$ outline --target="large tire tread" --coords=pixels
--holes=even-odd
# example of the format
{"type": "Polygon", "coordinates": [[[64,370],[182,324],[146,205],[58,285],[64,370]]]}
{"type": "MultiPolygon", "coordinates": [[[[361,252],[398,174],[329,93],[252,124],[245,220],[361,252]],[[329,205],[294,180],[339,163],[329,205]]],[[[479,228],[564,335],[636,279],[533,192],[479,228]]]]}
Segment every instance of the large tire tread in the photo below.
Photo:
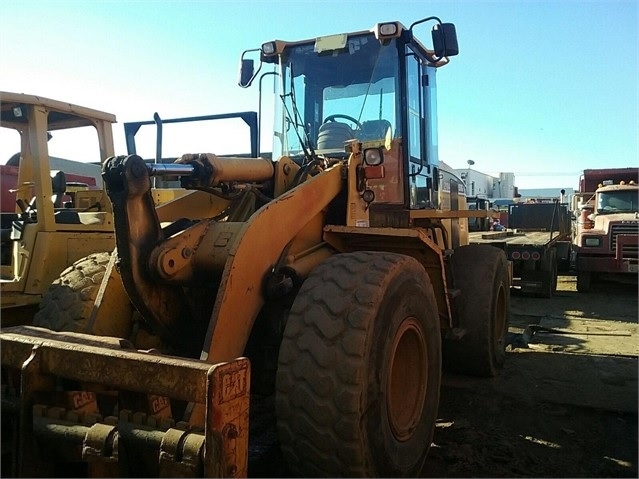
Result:
{"type": "Polygon", "coordinates": [[[497,375],[505,361],[505,351],[509,320],[510,302],[510,286],[508,280],[508,268],[506,256],[501,249],[488,245],[472,244],[455,249],[452,259],[452,265],[455,287],[461,291],[453,309],[458,318],[460,327],[467,331],[461,339],[448,339],[444,341],[444,362],[446,369],[462,374],[481,377],[492,377],[497,375]],[[500,330],[499,334],[495,334],[495,328],[500,330]],[[502,323],[496,328],[495,323],[502,323]]]}
{"type": "Polygon", "coordinates": [[[34,317],[34,326],[43,327],[54,331],[77,332],[84,332],[101,283],[111,256],[111,252],[99,252],[80,259],[62,272],[59,278],[55,280],[45,293],[39,307],[39,310],[34,317]]]}
{"type": "MultiPolygon", "coordinates": [[[[280,350],[277,378],[276,409],[279,435],[284,455],[292,472],[307,477],[369,477],[377,472],[366,454],[365,434],[361,433],[363,419],[362,390],[368,382],[368,375],[378,372],[365,370],[370,320],[374,317],[380,300],[380,284],[393,268],[409,269],[428,278],[420,264],[411,257],[387,253],[358,252],[333,256],[317,267],[304,283],[291,310],[280,350]]],[[[429,301],[434,302],[434,293],[429,301]]]]}
{"type": "MultiPolygon", "coordinates": [[[[300,446],[296,448],[284,446],[289,456],[289,466],[294,470],[300,470],[305,462],[309,464],[325,463],[328,470],[342,471],[342,459],[329,451],[321,451],[320,445],[311,443],[297,436],[290,422],[295,417],[297,422],[304,422],[315,431],[314,435],[327,436],[330,443],[343,442],[342,451],[350,457],[351,466],[347,476],[365,476],[364,460],[357,448],[350,444],[355,438],[345,431],[353,431],[359,416],[353,417],[342,414],[357,407],[359,400],[359,385],[364,379],[358,375],[357,366],[364,356],[364,342],[365,328],[351,320],[348,331],[344,323],[347,319],[338,314],[348,309],[355,290],[375,289],[375,284],[368,284],[370,263],[362,258],[360,262],[357,256],[352,256],[331,267],[325,264],[305,282],[304,289],[318,293],[302,294],[295,310],[291,311],[286,332],[287,340],[280,350],[280,364],[278,369],[277,396],[278,433],[285,444],[293,444],[301,439],[300,446]],[[333,350],[342,361],[338,369],[326,355],[332,350],[323,346],[333,341],[336,336],[341,336],[335,346],[339,351],[333,350]],[[305,371],[310,368],[318,369],[325,380],[311,384],[304,381],[305,371]],[[339,398],[323,395],[323,384],[330,391],[340,391],[339,398]],[[305,313],[311,309],[324,317],[319,320],[305,313]],[[323,425],[325,416],[333,417],[332,427],[323,425]],[[297,457],[297,450],[306,450],[307,457],[297,457]],[[343,275],[335,270],[343,269],[343,275]]],[[[373,309],[371,303],[362,295],[357,307],[367,310],[373,309]]],[[[325,474],[317,469],[315,476],[320,477],[325,474]]]]}

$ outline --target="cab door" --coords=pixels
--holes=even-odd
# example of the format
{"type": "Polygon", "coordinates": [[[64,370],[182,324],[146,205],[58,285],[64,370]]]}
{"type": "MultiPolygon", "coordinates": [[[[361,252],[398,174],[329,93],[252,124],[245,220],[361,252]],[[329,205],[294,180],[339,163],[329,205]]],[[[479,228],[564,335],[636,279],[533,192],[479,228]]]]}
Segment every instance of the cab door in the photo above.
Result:
{"type": "Polygon", "coordinates": [[[411,193],[408,201],[410,209],[438,208],[438,175],[437,128],[435,68],[429,67],[425,58],[409,45],[406,45],[404,68],[405,73],[407,142],[406,154],[407,158],[408,184],[407,190],[411,193]]]}

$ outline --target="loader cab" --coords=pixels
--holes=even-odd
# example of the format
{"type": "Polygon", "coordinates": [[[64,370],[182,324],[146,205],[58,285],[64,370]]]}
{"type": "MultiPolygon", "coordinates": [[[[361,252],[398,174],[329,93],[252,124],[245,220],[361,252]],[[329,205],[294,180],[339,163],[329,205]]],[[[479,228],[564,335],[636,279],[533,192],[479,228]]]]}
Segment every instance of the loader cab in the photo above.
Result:
{"type": "MultiPolygon", "coordinates": [[[[420,209],[437,208],[439,200],[439,163],[437,145],[436,69],[448,62],[448,57],[458,53],[454,26],[433,17],[419,21],[407,28],[398,22],[381,23],[368,31],[328,36],[300,42],[272,41],[261,46],[259,64],[274,64],[277,81],[274,128],[273,157],[288,156],[300,165],[316,158],[327,160],[348,157],[348,142],[359,141],[363,149],[371,152],[365,161],[367,186],[374,194],[370,211],[394,209],[420,209]],[[413,34],[414,27],[427,21],[436,22],[432,35],[433,50],[426,48],[413,34]]],[[[240,86],[248,86],[257,73],[243,69],[240,86]]]]}

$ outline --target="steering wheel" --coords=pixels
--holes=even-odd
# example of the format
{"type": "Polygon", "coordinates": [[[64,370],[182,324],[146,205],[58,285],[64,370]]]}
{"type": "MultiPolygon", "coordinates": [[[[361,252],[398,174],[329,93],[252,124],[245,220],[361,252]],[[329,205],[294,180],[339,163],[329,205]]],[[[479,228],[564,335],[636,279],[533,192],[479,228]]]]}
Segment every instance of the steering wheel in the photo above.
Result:
{"type": "Polygon", "coordinates": [[[323,123],[332,122],[336,120],[334,119],[340,118],[345,119],[353,123],[357,126],[358,129],[361,129],[362,126],[360,122],[356,119],[348,115],[342,114],[334,114],[327,117],[326,117],[323,123]]]}

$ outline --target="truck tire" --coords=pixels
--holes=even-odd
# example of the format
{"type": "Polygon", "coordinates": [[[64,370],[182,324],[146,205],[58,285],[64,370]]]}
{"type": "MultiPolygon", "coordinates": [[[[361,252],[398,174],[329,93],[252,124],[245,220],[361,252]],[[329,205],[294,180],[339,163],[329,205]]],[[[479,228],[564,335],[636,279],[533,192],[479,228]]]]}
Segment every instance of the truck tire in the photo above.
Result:
{"type": "Polygon", "coordinates": [[[454,285],[460,292],[452,308],[458,320],[458,327],[466,331],[460,339],[445,339],[443,346],[443,360],[445,368],[455,372],[474,376],[489,377],[497,375],[505,361],[505,350],[509,319],[510,292],[507,260],[504,252],[500,249],[487,245],[472,244],[456,248],[452,256],[452,266],[454,285]]]}
{"type": "Polygon", "coordinates": [[[591,288],[592,280],[592,272],[588,271],[577,271],[577,291],[581,293],[586,293],[590,292],[591,288]]]}
{"type": "Polygon", "coordinates": [[[552,298],[557,288],[557,276],[558,272],[557,251],[555,248],[550,248],[544,258],[543,257],[541,268],[545,275],[543,286],[543,290],[540,296],[546,298],[552,298]]]}
{"type": "Polygon", "coordinates": [[[333,256],[314,269],[302,286],[291,309],[280,348],[276,385],[276,410],[278,435],[283,455],[294,477],[387,477],[416,476],[420,473],[432,440],[438,406],[441,377],[441,337],[437,305],[430,280],[422,265],[413,258],[397,254],[370,252],[356,252],[333,256]]]}
{"type": "Polygon", "coordinates": [[[110,252],[99,252],[80,259],[61,273],[60,277],[54,281],[44,295],[34,319],[34,326],[43,327],[54,331],[77,332],[84,332],[94,304],[100,285],[105,273],[111,254],[110,252]]]}

